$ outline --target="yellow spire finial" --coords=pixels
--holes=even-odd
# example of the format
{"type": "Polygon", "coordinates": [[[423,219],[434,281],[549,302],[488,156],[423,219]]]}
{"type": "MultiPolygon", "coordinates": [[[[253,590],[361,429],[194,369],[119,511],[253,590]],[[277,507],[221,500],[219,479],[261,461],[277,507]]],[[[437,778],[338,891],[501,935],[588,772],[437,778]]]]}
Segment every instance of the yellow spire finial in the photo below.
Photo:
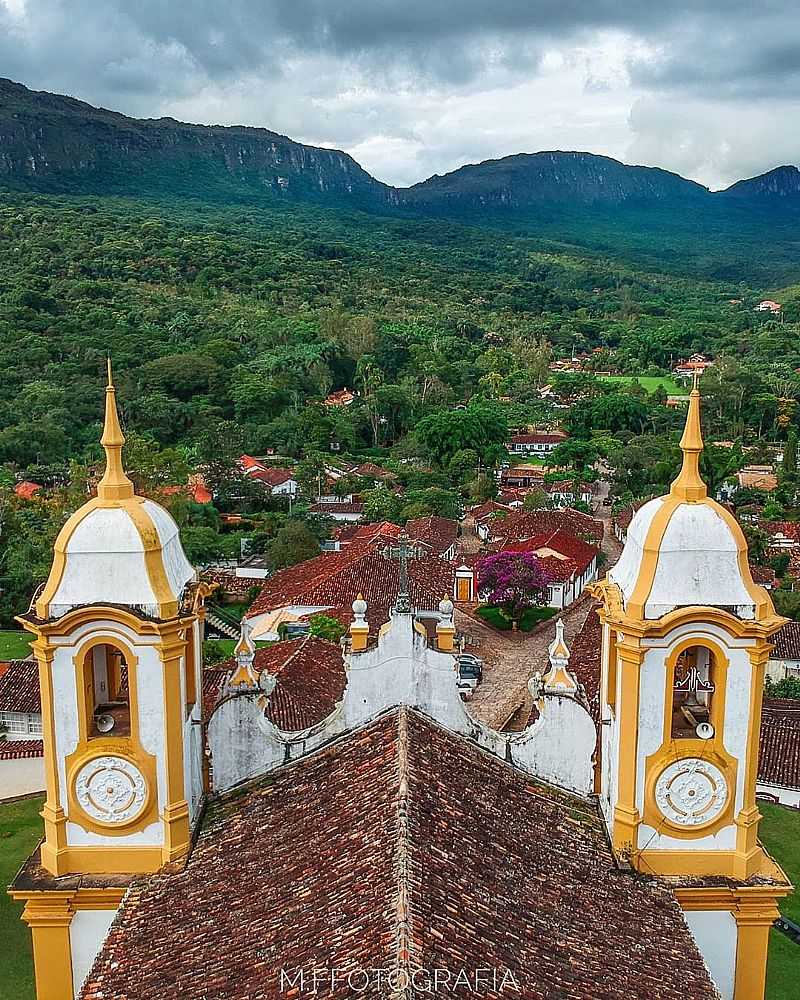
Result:
{"type": "Polygon", "coordinates": [[[103,433],[100,440],[106,454],[106,468],[98,486],[98,497],[107,500],[125,499],[134,496],[134,486],[125,473],[122,461],[122,450],[125,440],[118,418],[115,389],[113,382],[111,360],[109,356],[108,363],[108,381],[106,389],[105,414],[103,433]]]}
{"type": "Polygon", "coordinates": [[[698,372],[695,370],[693,377],[693,387],[690,393],[686,423],[680,443],[683,458],[682,467],[679,475],[672,483],[670,492],[672,496],[691,501],[703,500],[707,495],[707,487],[701,477],[699,468],[700,456],[704,448],[701,428],[700,411],[700,398],[698,372]]]}

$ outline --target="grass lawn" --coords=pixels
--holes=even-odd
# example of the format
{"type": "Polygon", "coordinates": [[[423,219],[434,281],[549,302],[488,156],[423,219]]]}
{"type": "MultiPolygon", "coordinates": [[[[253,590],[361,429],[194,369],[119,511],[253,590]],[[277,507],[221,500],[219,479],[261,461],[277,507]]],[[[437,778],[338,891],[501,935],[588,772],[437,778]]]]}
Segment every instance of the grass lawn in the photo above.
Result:
{"type": "MultiPolygon", "coordinates": [[[[558,613],[557,609],[546,607],[536,607],[527,609],[520,620],[519,627],[521,631],[526,632],[531,631],[536,625],[553,617],[558,613]]],[[[486,605],[480,605],[477,610],[477,615],[490,626],[504,631],[512,629],[512,623],[498,607],[486,605]]]]}
{"type": "Polygon", "coordinates": [[[30,936],[27,926],[21,920],[22,905],[15,902],[6,894],[5,888],[12,880],[21,864],[34,848],[42,835],[42,821],[39,814],[43,801],[42,796],[0,805],[0,1000],[33,1000],[34,990],[30,936]]]}
{"type": "Polygon", "coordinates": [[[661,385],[668,395],[687,395],[687,387],[683,386],[670,376],[630,376],[620,375],[618,376],[603,376],[601,381],[630,384],[636,380],[648,393],[652,393],[661,385]]]}
{"type": "Polygon", "coordinates": [[[25,659],[30,655],[30,645],[33,637],[30,633],[23,631],[0,631],[0,660],[25,659]]]}
{"type": "MultiPolygon", "coordinates": [[[[795,886],[800,886],[800,812],[760,801],[759,808],[763,816],[760,826],[760,836],[765,846],[783,869],[795,886]]],[[[780,932],[773,930],[771,934],[767,980],[766,1000],[797,1000],[800,977],[800,946],[780,932]]],[[[781,912],[796,922],[800,924],[800,895],[796,892],[779,903],[781,912]]]]}

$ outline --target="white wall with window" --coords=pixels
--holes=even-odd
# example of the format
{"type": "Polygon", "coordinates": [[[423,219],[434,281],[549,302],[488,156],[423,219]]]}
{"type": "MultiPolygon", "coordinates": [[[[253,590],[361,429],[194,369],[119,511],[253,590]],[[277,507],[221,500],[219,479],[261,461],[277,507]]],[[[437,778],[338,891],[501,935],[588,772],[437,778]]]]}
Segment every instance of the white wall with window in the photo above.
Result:
{"type": "Polygon", "coordinates": [[[38,738],[42,733],[42,719],[40,714],[0,711],[0,738],[4,737],[9,740],[38,738]]]}

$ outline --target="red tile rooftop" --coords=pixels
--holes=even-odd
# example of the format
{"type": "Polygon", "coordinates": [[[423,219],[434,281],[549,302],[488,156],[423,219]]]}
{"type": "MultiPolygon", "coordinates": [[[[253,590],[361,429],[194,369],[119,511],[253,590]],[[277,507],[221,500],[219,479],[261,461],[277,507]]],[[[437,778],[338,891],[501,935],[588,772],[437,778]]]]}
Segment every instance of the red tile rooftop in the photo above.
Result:
{"type": "Polygon", "coordinates": [[[41,704],[38,666],[36,660],[13,660],[8,662],[7,669],[0,674],[0,711],[7,712],[37,714],[41,714],[41,704]]]}
{"type": "MultiPolygon", "coordinates": [[[[595,1000],[710,1000],[716,993],[671,890],[660,881],[617,870],[595,805],[545,786],[409,710],[395,710],[317,753],[212,801],[185,871],[142,879],[131,887],[80,996],[85,1000],[195,1000],[212,996],[235,1000],[274,1000],[287,994],[280,969],[294,975],[300,970],[445,970],[453,979],[460,971],[491,968],[512,973],[517,989],[488,988],[486,998],[514,995],[529,1000],[560,996],[595,1000]]],[[[323,986],[320,995],[351,1000],[354,992],[346,978],[323,986]]],[[[375,984],[361,995],[377,1000],[388,992],[375,984]]],[[[431,995],[454,995],[442,983],[431,995]]]]}

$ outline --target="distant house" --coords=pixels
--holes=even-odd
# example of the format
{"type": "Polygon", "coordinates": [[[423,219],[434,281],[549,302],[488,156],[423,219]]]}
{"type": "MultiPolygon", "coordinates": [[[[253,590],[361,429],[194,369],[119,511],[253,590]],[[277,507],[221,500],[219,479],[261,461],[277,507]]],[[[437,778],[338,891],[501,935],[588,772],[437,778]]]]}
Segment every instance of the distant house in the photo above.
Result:
{"type": "Polygon", "coordinates": [[[327,517],[340,522],[356,522],[361,520],[364,510],[364,503],[348,500],[323,500],[309,506],[309,513],[319,516],[327,517]]]}
{"type": "Polygon", "coordinates": [[[702,354],[694,354],[688,359],[680,362],[673,368],[673,374],[678,377],[686,379],[691,378],[696,374],[702,375],[708,367],[713,366],[714,362],[706,357],[702,354]]]}
{"type": "Polygon", "coordinates": [[[772,300],[763,300],[755,306],[755,311],[762,312],[768,312],[772,314],[779,314],[782,309],[782,305],[772,300]]]}
{"type": "Polygon", "coordinates": [[[355,393],[346,387],[342,389],[332,392],[327,396],[323,402],[326,407],[344,407],[352,405],[356,397],[355,393]]]}
{"type": "Polygon", "coordinates": [[[765,698],[762,711],[756,790],[758,797],[800,809],[800,704],[797,700],[765,698]]]}
{"type": "MultiPolygon", "coordinates": [[[[774,645],[769,658],[767,668],[767,675],[775,684],[788,677],[800,678],[800,622],[789,621],[776,633],[773,639],[774,645]]],[[[800,709],[800,701],[797,708],[800,709]]]]}
{"type": "Polygon", "coordinates": [[[538,465],[528,465],[520,464],[501,471],[500,482],[501,488],[525,488],[542,485],[546,470],[538,465]]]}
{"type": "Polygon", "coordinates": [[[745,488],[772,491],[777,488],[778,482],[774,469],[769,465],[752,465],[744,467],[735,475],[739,488],[745,488]]]}
{"type": "Polygon", "coordinates": [[[42,716],[38,666],[35,660],[12,660],[7,664],[7,668],[0,676],[0,737],[10,741],[40,739],[42,732],[42,716]]]}
{"type": "Polygon", "coordinates": [[[545,432],[537,432],[516,434],[511,438],[509,450],[516,454],[535,455],[548,455],[554,451],[556,447],[564,441],[568,435],[561,431],[545,432]]]}
{"type": "Polygon", "coordinates": [[[586,585],[597,577],[599,546],[578,537],[567,528],[555,525],[521,540],[516,540],[509,534],[492,546],[494,551],[534,553],[548,576],[548,606],[563,609],[577,600],[586,585]]]}
{"type": "Polygon", "coordinates": [[[272,495],[296,496],[298,489],[298,484],[294,476],[294,471],[290,468],[271,466],[254,457],[244,454],[240,459],[240,466],[247,477],[261,482],[272,495]]]}
{"type": "Polygon", "coordinates": [[[458,534],[458,522],[451,519],[434,515],[430,515],[407,521],[406,529],[409,537],[413,543],[420,543],[442,559],[449,560],[455,558],[458,534]]]}
{"type": "Polygon", "coordinates": [[[32,500],[37,493],[42,489],[41,485],[31,481],[24,480],[15,484],[14,493],[19,497],[26,500],[32,500]]]}
{"type": "Polygon", "coordinates": [[[555,507],[571,507],[579,501],[590,506],[594,496],[594,487],[587,483],[576,483],[570,479],[564,481],[543,483],[541,487],[555,507]]]}

